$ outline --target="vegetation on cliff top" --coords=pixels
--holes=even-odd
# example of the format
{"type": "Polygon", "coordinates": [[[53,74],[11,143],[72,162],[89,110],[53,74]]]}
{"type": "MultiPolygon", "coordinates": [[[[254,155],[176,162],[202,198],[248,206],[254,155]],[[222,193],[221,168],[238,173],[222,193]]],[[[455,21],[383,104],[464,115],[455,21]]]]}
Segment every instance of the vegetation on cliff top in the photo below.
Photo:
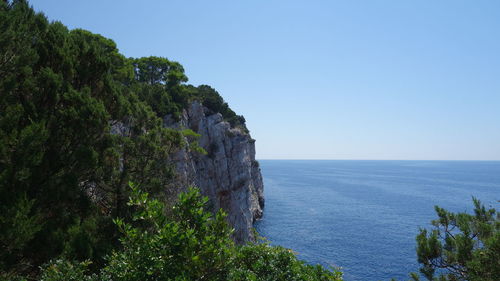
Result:
{"type": "Polygon", "coordinates": [[[191,101],[199,100],[213,112],[220,112],[227,121],[246,130],[243,116],[237,116],[212,87],[186,85],[187,78],[181,65],[165,58],[151,57],[134,59],[123,57],[112,40],[81,29],[69,30],[59,22],[49,22],[43,14],[34,12],[25,0],[0,1],[0,279],[20,278],[54,280],[82,280],[96,276],[118,280],[199,279],[222,280],[224,276],[239,276],[233,278],[289,280],[297,279],[322,280],[337,278],[336,274],[322,268],[305,265],[284,249],[261,245],[235,246],[230,239],[230,231],[220,214],[214,217],[203,210],[204,202],[194,190],[184,195],[174,209],[166,208],[167,217],[163,213],[163,204],[172,205],[178,191],[172,184],[173,172],[171,154],[186,145],[186,138],[192,140],[193,133],[185,130],[180,131],[164,128],[161,117],[169,113],[177,118],[191,101]],[[142,189],[130,193],[129,182],[135,182],[142,189]],[[132,206],[126,205],[132,196],[132,206]],[[42,274],[39,268],[47,264],[42,274]]]}

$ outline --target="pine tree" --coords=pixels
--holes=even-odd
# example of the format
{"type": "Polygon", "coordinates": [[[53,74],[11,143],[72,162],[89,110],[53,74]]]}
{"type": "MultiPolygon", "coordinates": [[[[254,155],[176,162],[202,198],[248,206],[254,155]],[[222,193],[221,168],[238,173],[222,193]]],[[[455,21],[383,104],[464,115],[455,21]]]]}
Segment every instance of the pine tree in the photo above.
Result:
{"type": "MultiPolygon", "coordinates": [[[[473,198],[474,208],[474,214],[460,213],[453,213],[437,206],[435,207],[438,218],[431,223],[435,227],[429,231],[422,228],[417,238],[417,248],[418,260],[421,265],[420,271],[427,280],[450,280],[489,281],[500,280],[500,216],[494,208],[486,209],[479,200],[473,198]]],[[[419,280],[417,273],[412,273],[412,280],[419,280]]]]}

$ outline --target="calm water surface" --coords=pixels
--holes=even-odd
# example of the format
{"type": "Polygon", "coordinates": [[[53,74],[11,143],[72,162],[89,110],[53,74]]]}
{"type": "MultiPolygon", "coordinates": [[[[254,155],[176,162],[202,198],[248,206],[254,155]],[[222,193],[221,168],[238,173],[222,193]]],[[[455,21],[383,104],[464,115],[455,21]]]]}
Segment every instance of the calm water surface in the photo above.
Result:
{"type": "Polygon", "coordinates": [[[341,267],[346,281],[363,280],[389,280],[394,277],[400,280],[408,280],[408,272],[418,270],[415,251],[415,238],[419,227],[428,227],[431,220],[435,218],[434,205],[438,205],[452,211],[472,211],[472,195],[478,198],[486,205],[500,209],[500,162],[462,161],[322,161],[260,160],[264,180],[266,204],[263,218],[256,226],[257,230],[273,244],[291,248],[298,253],[300,258],[308,262],[341,267]]]}

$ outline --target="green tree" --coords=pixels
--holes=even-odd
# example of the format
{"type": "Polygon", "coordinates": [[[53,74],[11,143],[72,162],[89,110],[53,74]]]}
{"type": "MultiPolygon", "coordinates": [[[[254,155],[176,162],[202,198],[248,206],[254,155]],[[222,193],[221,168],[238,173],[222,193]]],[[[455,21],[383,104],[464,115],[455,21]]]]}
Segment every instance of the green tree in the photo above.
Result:
{"type": "Polygon", "coordinates": [[[184,73],[183,67],[177,62],[169,61],[168,59],[160,57],[151,56],[132,60],[134,68],[136,80],[140,82],[146,83],[151,85],[158,84],[162,84],[171,87],[179,84],[188,80],[184,73]]]}
{"type": "MultiPolygon", "coordinates": [[[[421,265],[420,272],[427,280],[450,280],[489,281],[500,280],[500,216],[494,208],[488,209],[473,197],[474,209],[474,214],[460,213],[452,213],[436,205],[435,209],[439,219],[432,221],[433,229],[429,231],[422,228],[417,238],[417,248],[418,260],[421,265]]],[[[417,273],[411,273],[412,280],[419,280],[417,273]]]]}
{"type": "MultiPolygon", "coordinates": [[[[79,29],[70,31],[60,22],[49,23],[43,14],[35,13],[25,0],[17,0],[10,3],[0,2],[0,227],[0,272],[18,272],[36,276],[38,266],[61,254],[78,259],[93,259],[95,266],[116,243],[117,234],[112,222],[113,215],[127,216],[122,211],[126,205],[129,179],[143,184],[151,190],[167,189],[167,183],[173,178],[169,154],[185,144],[181,132],[164,128],[157,114],[131,87],[136,81],[132,62],[119,53],[113,40],[79,29]],[[123,127],[122,133],[116,131],[117,126],[123,127]]],[[[174,88],[184,79],[181,65],[172,63],[165,76],[166,82],[174,88]]]]}
{"type": "Polygon", "coordinates": [[[137,59],[130,59],[134,70],[134,75],[136,83],[132,85],[133,90],[137,93],[142,100],[152,107],[159,117],[163,117],[168,114],[172,114],[178,118],[181,110],[187,106],[188,99],[188,95],[183,84],[188,80],[183,68],[178,62],[171,61],[165,58],[152,56],[137,59]]]}

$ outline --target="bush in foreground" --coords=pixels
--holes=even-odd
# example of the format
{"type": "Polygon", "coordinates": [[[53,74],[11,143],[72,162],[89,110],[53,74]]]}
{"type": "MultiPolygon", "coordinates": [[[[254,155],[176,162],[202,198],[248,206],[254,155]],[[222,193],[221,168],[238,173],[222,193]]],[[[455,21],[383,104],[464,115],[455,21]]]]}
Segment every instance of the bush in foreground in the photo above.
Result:
{"type": "Polygon", "coordinates": [[[172,216],[165,216],[165,205],[156,199],[150,199],[147,193],[133,187],[129,204],[134,211],[132,222],[128,223],[121,219],[114,220],[122,234],[120,250],[115,251],[107,258],[107,265],[94,275],[87,273],[88,263],[73,263],[63,260],[59,260],[46,267],[42,273],[42,281],[69,280],[236,280],[341,280],[341,273],[328,270],[318,265],[314,266],[306,264],[298,259],[290,250],[280,247],[274,247],[265,243],[236,246],[230,237],[232,231],[225,221],[225,215],[221,210],[214,216],[205,209],[208,198],[201,196],[198,190],[193,188],[179,196],[179,201],[171,211],[172,216]]]}

